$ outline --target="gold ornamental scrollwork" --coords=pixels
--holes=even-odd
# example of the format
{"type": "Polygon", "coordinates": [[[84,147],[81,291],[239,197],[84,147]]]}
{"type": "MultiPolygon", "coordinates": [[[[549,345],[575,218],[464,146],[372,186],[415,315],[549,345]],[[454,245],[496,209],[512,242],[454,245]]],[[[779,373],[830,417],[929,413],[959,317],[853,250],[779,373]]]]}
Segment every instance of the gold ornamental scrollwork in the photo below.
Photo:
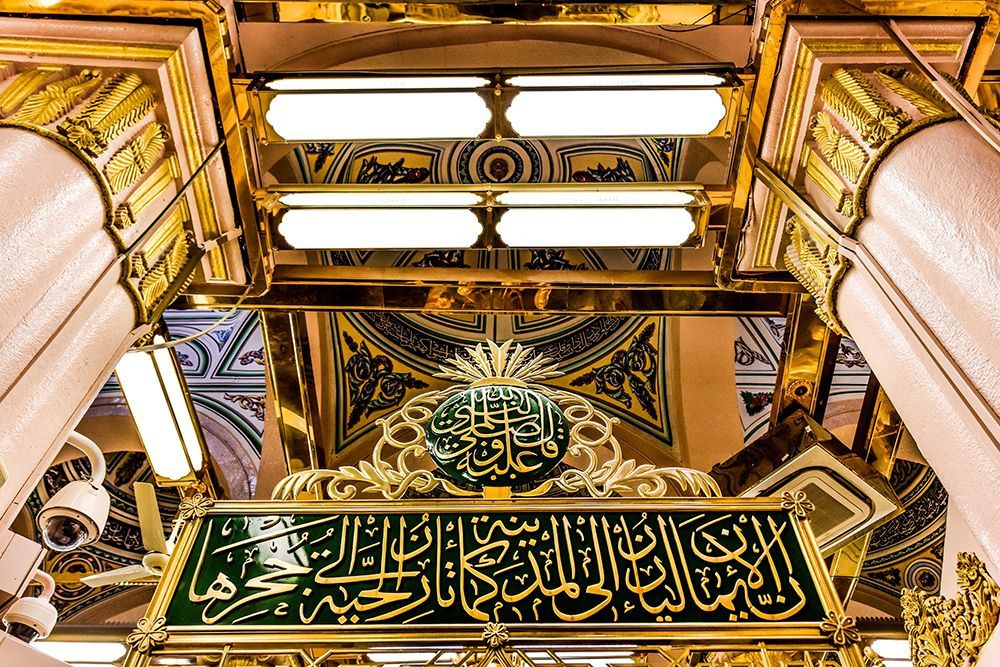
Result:
{"type": "Polygon", "coordinates": [[[165,643],[169,637],[166,627],[166,617],[160,616],[153,619],[143,617],[139,620],[136,627],[126,638],[126,644],[132,649],[140,653],[147,654],[165,643]]]}
{"type": "Polygon", "coordinates": [[[486,345],[471,346],[441,367],[438,377],[466,384],[424,393],[409,400],[400,410],[377,422],[383,431],[370,460],[331,470],[307,470],[288,476],[275,486],[273,500],[293,500],[307,494],[319,499],[348,500],[362,493],[374,493],[391,500],[427,494],[439,489],[453,496],[480,497],[491,482],[485,482],[482,488],[468,485],[469,476],[457,477],[454,469],[445,470],[434,452],[428,450],[428,433],[439,424],[448,424],[450,455],[463,446],[471,452],[454,467],[467,471],[478,466],[473,478],[487,480],[513,477],[511,469],[525,473],[538,466],[560,463],[552,458],[553,440],[538,441],[539,437],[569,436],[561,466],[535,483],[511,487],[511,497],[540,497],[557,493],[582,494],[593,497],[635,495],[645,498],[668,497],[675,488],[687,495],[710,497],[722,496],[716,482],[705,472],[683,468],[659,467],[626,459],[613,430],[618,420],[600,411],[586,397],[537,383],[561,375],[552,361],[510,341],[499,345],[489,340],[486,345]],[[536,397],[530,407],[559,413],[547,420],[523,411],[523,390],[536,397]],[[473,405],[458,405],[464,419],[453,419],[445,410],[471,392],[473,405]],[[490,431],[485,455],[479,457],[470,444],[485,431],[490,431]],[[501,387],[487,399],[475,392],[480,387],[501,387]],[[514,422],[507,412],[519,410],[514,422]],[[557,433],[565,424],[569,434],[557,433]],[[432,424],[436,414],[442,420],[432,424]]]}
{"type": "Polygon", "coordinates": [[[809,500],[806,494],[801,491],[790,492],[786,491],[781,496],[781,507],[791,511],[800,518],[807,518],[815,508],[815,504],[809,500]]]}
{"type": "Polygon", "coordinates": [[[843,647],[861,642],[861,634],[856,625],[856,620],[852,617],[844,615],[839,615],[833,612],[829,612],[827,616],[820,624],[820,630],[829,637],[830,641],[836,646],[843,647]]]}
{"type": "Polygon", "coordinates": [[[197,493],[192,496],[181,501],[179,505],[178,515],[180,519],[187,521],[204,517],[209,509],[214,505],[214,500],[200,493],[197,493]]]}
{"type": "Polygon", "coordinates": [[[948,667],[952,665],[975,665],[980,657],[980,651],[992,635],[1000,619],[1000,588],[987,571],[984,563],[973,554],[962,552],[957,555],[957,580],[959,591],[957,597],[949,599],[912,589],[904,589],[901,598],[904,627],[908,633],[914,667],[948,667]]]}

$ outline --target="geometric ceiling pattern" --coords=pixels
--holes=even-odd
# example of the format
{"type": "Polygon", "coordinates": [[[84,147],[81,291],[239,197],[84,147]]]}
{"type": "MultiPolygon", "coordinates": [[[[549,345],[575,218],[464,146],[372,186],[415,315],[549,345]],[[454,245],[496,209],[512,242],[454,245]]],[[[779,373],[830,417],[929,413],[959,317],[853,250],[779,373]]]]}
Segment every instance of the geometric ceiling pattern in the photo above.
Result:
{"type": "MultiPolygon", "coordinates": [[[[666,318],[545,315],[511,315],[461,312],[409,313],[375,312],[329,313],[321,352],[335,371],[327,375],[335,384],[324,446],[328,451],[341,452],[356,443],[375,438],[376,421],[416,393],[448,384],[434,377],[439,365],[464,347],[490,339],[502,341],[513,338],[558,362],[566,375],[552,383],[587,394],[639,434],[658,443],[676,458],[675,444],[669,420],[668,370],[663,360],[667,335],[666,318]]],[[[498,143],[493,141],[316,143],[297,148],[279,159],[270,170],[270,178],[283,183],[357,183],[388,186],[419,183],[532,183],[673,181],[682,142],[672,139],[586,141],[540,141],[520,140],[498,143]]],[[[539,271],[620,270],[660,270],[669,268],[670,250],[651,248],[607,250],[576,249],[386,251],[347,251],[322,253],[327,264],[378,267],[387,266],[513,268],[539,271]]]]}
{"type": "Polygon", "coordinates": [[[859,600],[898,615],[901,588],[910,588],[937,594],[940,588],[946,526],[948,494],[929,466],[905,460],[896,460],[890,481],[904,507],[904,512],[876,530],[872,537],[856,594],[859,600]]]}
{"type": "Polygon", "coordinates": [[[463,347],[491,339],[503,341],[512,338],[559,363],[564,375],[547,383],[588,395],[630,427],[673,454],[674,444],[669,420],[668,371],[666,361],[667,317],[471,315],[461,320],[456,316],[442,317],[388,313],[338,313],[329,315],[329,341],[334,367],[345,371],[332,373],[336,386],[331,449],[339,451],[375,433],[376,421],[422,390],[443,388],[450,383],[434,377],[439,365],[463,347]]]}
{"type": "MultiPolygon", "coordinates": [[[[785,319],[781,317],[740,317],[737,322],[737,330],[734,345],[737,390],[740,400],[739,407],[746,443],[753,442],[767,430],[777,372],[779,366],[785,333],[785,319]]],[[[864,398],[871,371],[854,342],[845,338],[840,343],[829,395],[828,406],[841,401],[858,401],[864,398]]]]}

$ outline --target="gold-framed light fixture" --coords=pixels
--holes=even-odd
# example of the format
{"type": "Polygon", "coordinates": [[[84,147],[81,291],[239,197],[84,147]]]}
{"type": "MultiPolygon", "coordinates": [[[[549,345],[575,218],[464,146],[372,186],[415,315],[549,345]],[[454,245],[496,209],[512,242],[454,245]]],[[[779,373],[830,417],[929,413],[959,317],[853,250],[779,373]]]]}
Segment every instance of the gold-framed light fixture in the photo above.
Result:
{"type": "Polygon", "coordinates": [[[262,206],[272,214],[274,237],[281,248],[327,250],[510,248],[622,248],[698,246],[703,240],[711,208],[709,196],[700,184],[672,182],[660,183],[429,185],[398,185],[386,186],[303,184],[270,187],[261,194],[262,206]]]}
{"type": "Polygon", "coordinates": [[[617,69],[596,71],[585,69],[484,72],[257,74],[247,88],[258,138],[265,143],[326,142],[405,139],[410,140],[470,140],[475,139],[629,137],[732,136],[737,121],[742,82],[730,67],[617,69]]]}
{"type": "MultiPolygon", "coordinates": [[[[195,482],[204,468],[206,459],[204,441],[181,369],[171,348],[161,347],[150,350],[134,350],[126,353],[115,367],[115,373],[158,484],[162,486],[180,486],[195,482]]],[[[157,334],[151,339],[154,346],[166,342],[163,335],[157,334]]]]}

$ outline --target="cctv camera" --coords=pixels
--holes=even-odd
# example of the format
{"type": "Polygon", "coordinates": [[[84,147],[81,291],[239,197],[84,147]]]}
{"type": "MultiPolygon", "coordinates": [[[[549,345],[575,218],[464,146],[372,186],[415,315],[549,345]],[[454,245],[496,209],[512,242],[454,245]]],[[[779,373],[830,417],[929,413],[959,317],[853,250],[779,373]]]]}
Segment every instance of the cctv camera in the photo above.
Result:
{"type": "Polygon", "coordinates": [[[44,545],[53,551],[65,552],[96,541],[102,533],[109,514],[110,498],[103,486],[96,486],[89,481],[81,480],[74,480],[61,489],[45,504],[37,519],[44,545]]]}
{"type": "Polygon", "coordinates": [[[96,541],[102,533],[107,520],[110,506],[110,497],[103,487],[106,471],[106,465],[102,452],[94,442],[78,433],[72,431],[67,438],[68,443],[85,454],[90,464],[92,473],[90,480],[73,480],[51,497],[37,517],[37,521],[44,545],[53,551],[65,552],[96,541]]]}
{"type": "Polygon", "coordinates": [[[36,639],[44,639],[49,635],[57,621],[58,613],[49,600],[55,591],[55,583],[51,576],[40,570],[36,570],[32,578],[42,584],[42,594],[38,597],[23,597],[14,602],[3,617],[3,624],[8,634],[26,643],[30,643],[36,639]]]}

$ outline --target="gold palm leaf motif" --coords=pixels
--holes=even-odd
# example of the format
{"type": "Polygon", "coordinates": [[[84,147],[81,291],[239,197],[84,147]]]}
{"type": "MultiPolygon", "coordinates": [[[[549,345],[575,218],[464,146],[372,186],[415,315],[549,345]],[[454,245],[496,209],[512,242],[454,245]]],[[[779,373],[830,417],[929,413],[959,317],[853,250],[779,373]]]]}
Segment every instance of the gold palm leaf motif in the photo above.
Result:
{"type": "Polygon", "coordinates": [[[40,126],[52,123],[69,111],[88,92],[101,80],[101,73],[97,70],[84,70],[80,73],[46,85],[44,89],[31,95],[10,119],[16,122],[40,126]]]}
{"type": "Polygon", "coordinates": [[[933,87],[926,77],[900,67],[883,67],[876,71],[876,76],[879,82],[911,104],[919,111],[925,115],[931,117],[947,113],[951,108],[949,104],[933,87]]]}
{"type": "Polygon", "coordinates": [[[852,184],[856,184],[868,159],[867,153],[851,139],[835,127],[833,120],[826,112],[819,112],[813,119],[811,126],[811,131],[820,153],[835,170],[852,184]]]}
{"type": "Polygon", "coordinates": [[[146,115],[155,103],[155,93],[151,87],[144,84],[141,78],[133,73],[119,73],[108,79],[88,102],[81,112],[61,123],[60,129],[69,139],[92,155],[97,156],[106,148],[111,141],[146,115]]]}
{"type": "Polygon", "coordinates": [[[104,172],[114,194],[120,193],[135,184],[163,152],[166,145],[167,135],[164,127],[157,123],[151,123],[138,132],[138,134],[115,153],[104,168],[104,172]]]}

